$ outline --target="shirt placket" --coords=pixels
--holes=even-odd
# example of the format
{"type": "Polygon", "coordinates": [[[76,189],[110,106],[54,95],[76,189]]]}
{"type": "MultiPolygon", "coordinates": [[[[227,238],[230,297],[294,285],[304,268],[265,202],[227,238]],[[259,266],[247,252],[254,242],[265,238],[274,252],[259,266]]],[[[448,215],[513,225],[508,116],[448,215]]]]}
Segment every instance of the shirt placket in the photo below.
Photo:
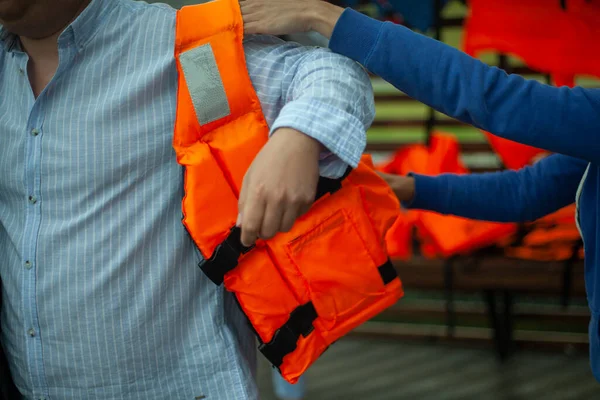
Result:
{"type": "Polygon", "coordinates": [[[49,400],[48,386],[45,378],[42,349],[41,332],[37,312],[38,308],[36,292],[36,271],[39,266],[36,251],[41,220],[42,200],[40,192],[41,174],[41,141],[43,134],[43,98],[34,99],[31,91],[27,73],[28,56],[22,53],[17,57],[19,78],[24,80],[23,87],[28,88],[28,106],[30,110],[26,127],[23,133],[26,137],[25,156],[24,186],[27,191],[23,201],[25,209],[25,220],[21,253],[23,273],[22,284],[24,319],[23,333],[26,341],[26,355],[34,398],[38,400],[49,400]]]}

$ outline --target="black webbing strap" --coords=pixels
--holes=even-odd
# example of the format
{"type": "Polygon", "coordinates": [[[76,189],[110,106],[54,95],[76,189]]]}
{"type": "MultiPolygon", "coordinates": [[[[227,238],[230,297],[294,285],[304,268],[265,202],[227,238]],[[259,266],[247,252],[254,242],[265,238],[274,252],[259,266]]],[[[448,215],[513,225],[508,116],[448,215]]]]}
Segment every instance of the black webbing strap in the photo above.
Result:
{"type": "MultiPolygon", "coordinates": [[[[311,302],[298,307],[291,313],[287,322],[279,329],[275,333],[272,339],[269,343],[263,343],[258,347],[261,352],[273,366],[278,368],[282,365],[284,357],[292,352],[296,349],[298,341],[301,335],[306,337],[314,330],[313,323],[318,316],[316,310],[311,302]]],[[[397,273],[391,261],[389,260],[377,268],[384,283],[389,284],[397,277],[397,273]]]]}
{"type": "Polygon", "coordinates": [[[393,281],[394,279],[398,277],[397,272],[394,267],[391,261],[391,260],[388,259],[388,261],[382,265],[378,267],[378,270],[382,279],[384,283],[384,285],[386,285],[393,281]]]}
{"type": "MultiPolygon", "coordinates": [[[[216,247],[210,259],[206,259],[199,263],[199,267],[207,276],[212,281],[217,285],[222,284],[226,274],[237,266],[239,257],[252,249],[252,247],[246,247],[241,244],[241,228],[234,227],[225,241],[216,247]]],[[[318,182],[315,201],[322,197],[328,193],[332,194],[341,189],[343,180],[351,173],[352,169],[349,167],[346,171],[343,176],[337,179],[332,179],[321,177],[318,182]]]]}
{"type": "Polygon", "coordinates": [[[337,179],[333,179],[321,177],[318,182],[316,194],[315,201],[319,199],[328,193],[332,194],[336,192],[341,189],[343,180],[352,172],[352,168],[348,167],[343,176],[337,179]]]}
{"type": "Polygon", "coordinates": [[[260,345],[259,350],[273,366],[278,367],[282,365],[284,357],[296,349],[298,340],[301,335],[307,337],[314,329],[313,322],[318,316],[312,302],[310,302],[298,307],[291,313],[287,322],[279,329],[275,333],[271,341],[260,345]]]}
{"type": "Polygon", "coordinates": [[[241,242],[241,229],[237,227],[233,227],[224,242],[216,247],[210,259],[205,259],[199,263],[200,269],[205,273],[207,277],[217,285],[222,284],[225,274],[233,269],[237,266],[239,257],[243,254],[251,250],[253,248],[243,246],[241,242]]]}

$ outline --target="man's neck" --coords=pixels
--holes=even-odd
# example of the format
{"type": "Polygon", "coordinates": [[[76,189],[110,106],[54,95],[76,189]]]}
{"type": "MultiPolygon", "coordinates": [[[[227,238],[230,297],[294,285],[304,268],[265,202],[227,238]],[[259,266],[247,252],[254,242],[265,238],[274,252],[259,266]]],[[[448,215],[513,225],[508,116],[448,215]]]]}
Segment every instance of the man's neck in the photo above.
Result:
{"type": "Polygon", "coordinates": [[[29,61],[27,67],[28,75],[32,91],[36,99],[52,79],[58,67],[59,61],[58,46],[57,41],[62,30],[48,37],[41,39],[31,39],[22,37],[21,42],[23,49],[29,56],[29,61]]]}
{"type": "Polygon", "coordinates": [[[81,4],[79,9],[71,19],[62,27],[53,34],[47,37],[39,39],[34,39],[22,36],[19,38],[24,51],[29,55],[29,62],[27,67],[30,83],[35,97],[37,98],[42,91],[49,83],[57,70],[59,62],[58,39],[61,34],[72,21],[74,21],[89,4],[91,0],[84,0],[81,4]]]}
{"type": "Polygon", "coordinates": [[[61,27],[53,34],[44,38],[38,39],[34,39],[23,36],[19,37],[23,48],[32,60],[51,60],[53,59],[58,60],[58,38],[68,25],[74,21],[84,10],[90,4],[91,0],[83,0],[80,5],[79,8],[73,16],[67,20],[65,24],[61,27]]]}
{"type": "Polygon", "coordinates": [[[54,61],[58,62],[58,39],[64,28],[49,37],[41,39],[32,39],[24,37],[20,37],[21,44],[24,50],[34,62],[43,62],[54,61]]]}

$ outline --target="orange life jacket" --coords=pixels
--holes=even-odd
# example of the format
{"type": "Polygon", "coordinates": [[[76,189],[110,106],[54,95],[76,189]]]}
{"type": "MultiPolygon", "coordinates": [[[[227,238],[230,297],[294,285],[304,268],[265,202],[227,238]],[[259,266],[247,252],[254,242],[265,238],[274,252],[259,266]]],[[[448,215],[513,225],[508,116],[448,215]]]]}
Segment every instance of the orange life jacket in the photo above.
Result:
{"type": "MultiPolygon", "coordinates": [[[[453,255],[469,253],[480,248],[496,244],[504,238],[513,234],[517,228],[516,224],[496,223],[474,220],[426,211],[411,210],[405,214],[401,215],[387,235],[388,247],[391,256],[405,259],[411,255],[412,239],[412,232],[415,227],[421,246],[421,253],[427,257],[448,257],[453,255]]],[[[459,158],[460,146],[454,135],[435,132],[431,138],[429,146],[419,145],[408,146],[398,151],[390,163],[383,167],[384,172],[406,175],[411,172],[426,175],[437,175],[443,173],[456,173],[461,174],[469,172],[459,158]]]]}
{"type": "Polygon", "coordinates": [[[507,257],[540,261],[562,261],[570,259],[583,259],[583,249],[581,237],[575,223],[575,205],[573,204],[524,226],[527,232],[518,243],[511,243],[505,247],[505,254],[507,257]]]}
{"type": "Polygon", "coordinates": [[[504,167],[511,169],[519,169],[534,162],[538,157],[547,153],[545,150],[540,149],[496,136],[488,132],[484,132],[485,135],[489,143],[493,150],[500,159],[504,167]]]}
{"type": "MultiPolygon", "coordinates": [[[[452,216],[446,216],[427,211],[411,210],[402,213],[387,235],[388,249],[390,256],[401,259],[409,259],[412,254],[413,231],[419,241],[421,254],[427,257],[447,257],[471,252],[477,249],[493,245],[503,248],[506,257],[542,261],[560,261],[575,258],[583,258],[583,250],[580,246],[581,238],[575,224],[575,206],[571,205],[531,223],[525,224],[519,229],[516,224],[503,224],[478,221],[452,216]]],[[[402,175],[412,172],[427,175],[437,175],[443,173],[468,173],[467,169],[459,159],[459,144],[454,136],[437,132],[432,135],[430,146],[418,145],[404,147],[395,154],[391,161],[380,167],[384,172],[402,175]]],[[[514,142],[506,141],[510,144],[514,144],[511,168],[517,169],[531,162],[532,153],[527,147],[514,142]]]]}
{"type": "Polygon", "coordinates": [[[469,12],[465,22],[464,49],[466,53],[475,56],[484,51],[497,51],[519,57],[529,66],[539,71],[552,74],[556,86],[573,85],[575,75],[588,75],[600,77],[600,45],[598,39],[600,35],[600,2],[587,0],[569,0],[565,2],[566,10],[561,7],[561,2],[544,0],[505,0],[501,1],[481,0],[469,0],[469,12]]]}
{"type": "Polygon", "coordinates": [[[387,255],[384,238],[399,212],[399,204],[391,189],[374,171],[372,165],[362,162],[344,178],[336,180],[320,178],[316,202],[308,213],[298,219],[290,232],[278,234],[271,240],[257,242],[253,248],[244,248],[240,241],[240,230],[234,227],[238,211],[238,197],[243,177],[251,163],[268,138],[269,130],[246,68],[243,46],[243,23],[237,0],[218,0],[195,6],[185,7],[177,13],[175,54],[179,75],[176,123],[173,143],[178,161],[185,169],[185,193],[182,204],[184,225],[204,258],[200,266],[209,278],[233,293],[261,343],[259,349],[289,382],[294,382],[331,344],[357,326],[396,302],[403,294],[401,283],[387,255]]]}
{"type": "MultiPolygon", "coordinates": [[[[454,136],[439,132],[435,132],[432,136],[429,145],[417,144],[404,147],[398,150],[389,162],[378,167],[384,172],[399,175],[405,175],[411,172],[426,175],[436,175],[442,173],[464,173],[468,171],[460,161],[459,156],[460,147],[454,136]]],[[[386,240],[389,255],[396,259],[406,260],[412,258],[413,244],[413,234],[416,233],[420,246],[420,250],[423,255],[430,257],[434,257],[438,251],[435,242],[423,229],[416,230],[420,223],[420,219],[426,212],[418,210],[403,211],[387,234],[386,240]]]]}

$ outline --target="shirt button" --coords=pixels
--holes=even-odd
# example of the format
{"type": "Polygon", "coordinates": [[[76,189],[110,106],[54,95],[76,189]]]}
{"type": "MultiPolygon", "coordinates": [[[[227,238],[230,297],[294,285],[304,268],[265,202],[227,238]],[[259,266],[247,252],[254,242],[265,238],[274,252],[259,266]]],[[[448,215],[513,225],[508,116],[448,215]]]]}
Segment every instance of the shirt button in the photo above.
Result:
{"type": "Polygon", "coordinates": [[[31,130],[31,135],[34,136],[34,137],[39,135],[40,131],[37,129],[35,128],[31,130]]]}
{"type": "Polygon", "coordinates": [[[29,201],[32,205],[37,203],[37,198],[34,196],[29,196],[29,201]]]}
{"type": "Polygon", "coordinates": [[[24,76],[25,74],[25,73],[24,69],[20,68],[19,67],[18,71],[21,76],[24,76]]]}
{"type": "Polygon", "coordinates": [[[25,268],[29,270],[30,269],[31,269],[33,265],[32,264],[30,261],[26,261],[25,264],[25,268]]]}
{"type": "Polygon", "coordinates": [[[36,336],[35,335],[35,330],[31,328],[27,331],[27,334],[32,337],[36,336]]]}

